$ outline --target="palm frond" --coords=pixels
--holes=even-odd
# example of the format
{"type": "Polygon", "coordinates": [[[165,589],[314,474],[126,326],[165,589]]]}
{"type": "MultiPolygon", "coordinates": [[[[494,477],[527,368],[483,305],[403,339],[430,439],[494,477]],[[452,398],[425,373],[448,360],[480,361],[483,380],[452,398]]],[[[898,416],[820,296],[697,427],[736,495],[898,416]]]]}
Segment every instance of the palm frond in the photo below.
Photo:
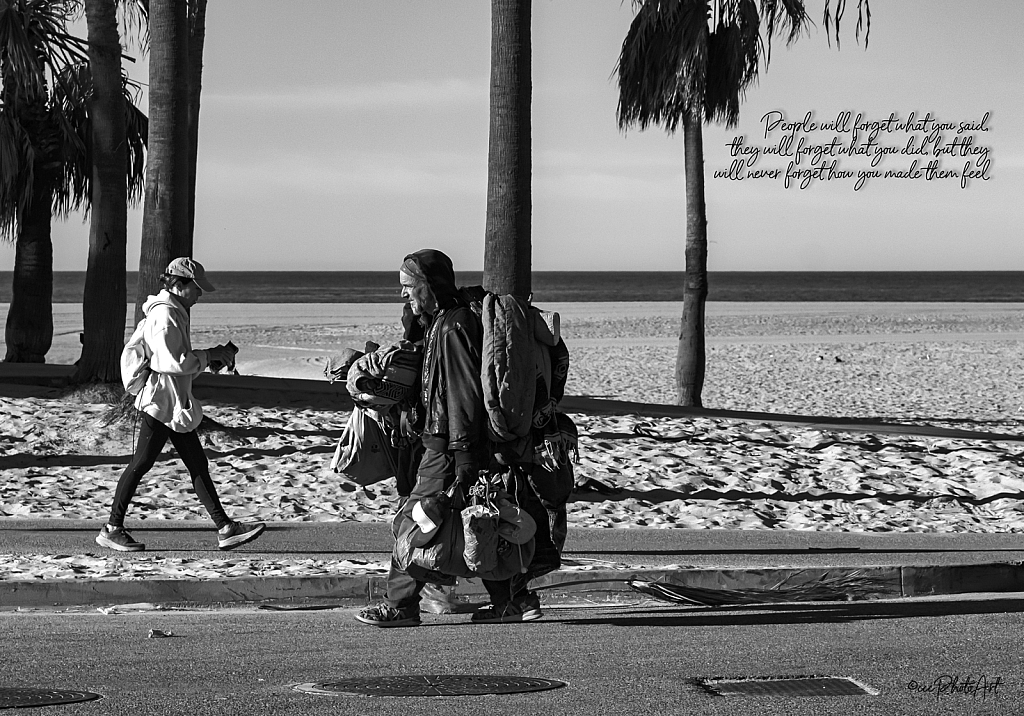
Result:
{"type": "Polygon", "coordinates": [[[721,15],[719,24],[709,38],[709,58],[705,90],[704,119],[709,122],[723,122],[728,126],[734,126],[738,121],[740,103],[746,91],[757,79],[763,44],[761,38],[761,19],[755,0],[740,0],[732,6],[730,13],[721,15]]]}
{"type": "MultiPolygon", "coordinates": [[[[61,216],[83,208],[87,217],[91,207],[93,155],[91,140],[91,121],[87,106],[92,90],[92,77],[89,65],[83,63],[65,69],[63,81],[53,92],[54,112],[61,116],[60,126],[64,129],[62,174],[55,193],[54,212],[61,216]]],[[[122,72],[122,87],[125,105],[127,162],[126,176],[129,205],[137,205],[143,194],[145,166],[145,150],[148,139],[148,119],[135,103],[139,96],[139,86],[122,72]]]]}
{"type": "Polygon", "coordinates": [[[28,135],[20,124],[14,118],[12,112],[0,102],[0,240],[13,242],[16,238],[18,222],[23,210],[31,201],[33,181],[35,153],[28,135]]]}
{"type": "MultiPolygon", "coordinates": [[[[834,12],[832,8],[832,0],[825,0],[824,9],[824,22],[826,30],[826,36],[830,44],[833,31],[831,27],[834,23],[834,34],[837,44],[837,48],[840,48],[840,24],[846,9],[846,0],[835,0],[834,12]]],[[[864,34],[865,49],[868,45],[869,41],[871,15],[870,8],[870,0],[858,0],[857,5],[858,19],[855,29],[855,37],[858,41],[863,30],[864,34]]]]}
{"type": "MultiPolygon", "coordinates": [[[[52,209],[59,216],[90,207],[92,183],[91,127],[87,110],[92,81],[85,49],[88,43],[67,33],[66,24],[80,8],[80,2],[69,0],[0,0],[0,173],[0,240],[16,239],[20,216],[31,200],[35,164],[39,156],[60,164],[52,209]]],[[[148,121],[135,104],[140,86],[123,74],[127,131],[127,154],[126,173],[129,201],[136,204],[142,197],[148,121]]]]}
{"type": "Polygon", "coordinates": [[[9,98],[38,97],[47,93],[48,84],[64,67],[86,60],[85,42],[67,33],[67,25],[75,12],[75,3],[65,0],[8,0],[0,9],[0,56],[4,59],[0,79],[4,84],[4,94],[9,98]],[[6,85],[15,83],[14,89],[6,85]]]}
{"type": "Polygon", "coordinates": [[[121,37],[133,46],[137,46],[142,53],[148,53],[150,44],[149,25],[149,0],[120,0],[118,4],[120,9],[121,37]]]}
{"type": "Polygon", "coordinates": [[[861,570],[856,570],[839,577],[823,576],[807,583],[791,586],[781,583],[767,589],[746,589],[740,590],[703,588],[640,580],[634,576],[626,582],[633,590],[668,602],[698,606],[720,606],[799,602],[828,602],[866,599],[892,593],[891,581],[867,575],[861,570]]]}
{"type": "Polygon", "coordinates": [[[136,206],[142,200],[144,189],[146,149],[148,145],[148,118],[136,104],[140,94],[132,89],[133,83],[125,76],[124,86],[126,117],[127,176],[128,203],[132,206],[136,206]]]}
{"type": "Polygon", "coordinates": [[[55,187],[53,210],[57,216],[65,217],[72,211],[88,206],[90,201],[92,170],[92,159],[88,103],[92,88],[91,72],[87,63],[79,63],[65,68],[61,74],[61,81],[55,84],[51,105],[55,123],[61,131],[62,147],[61,175],[55,187]]]}
{"type": "Polygon", "coordinates": [[[772,38],[777,34],[784,36],[787,46],[795,42],[811,23],[802,0],[762,0],[762,15],[765,23],[767,43],[767,50],[765,56],[765,68],[770,64],[771,55],[772,38]]]}
{"type": "Polygon", "coordinates": [[[684,116],[699,117],[703,111],[704,87],[708,61],[708,26],[709,9],[706,0],[649,0],[640,6],[623,43],[616,67],[620,96],[617,114],[620,129],[636,124],[643,130],[652,123],[663,125],[671,134],[684,116]]]}
{"type": "Polygon", "coordinates": [[[738,122],[740,104],[750,86],[756,83],[762,60],[766,69],[770,61],[772,38],[779,33],[791,44],[810,23],[802,0],[713,0],[634,0],[636,15],[624,41],[616,67],[620,92],[617,114],[620,130],[636,124],[642,129],[653,123],[660,124],[671,134],[685,116],[709,122],[721,122],[730,127],[738,122]]]}
{"type": "Polygon", "coordinates": [[[787,44],[793,44],[807,28],[810,23],[810,19],[802,0],[762,0],[762,9],[766,24],[766,33],[769,37],[777,34],[784,36],[787,44]]]}

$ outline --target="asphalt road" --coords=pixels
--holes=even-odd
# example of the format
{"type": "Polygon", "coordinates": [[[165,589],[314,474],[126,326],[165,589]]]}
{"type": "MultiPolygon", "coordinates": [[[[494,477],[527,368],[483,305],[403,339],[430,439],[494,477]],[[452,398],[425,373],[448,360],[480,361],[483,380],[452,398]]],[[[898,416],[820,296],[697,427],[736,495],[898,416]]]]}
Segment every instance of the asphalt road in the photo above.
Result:
{"type": "Polygon", "coordinates": [[[105,615],[95,610],[0,612],[1,687],[83,689],[103,694],[102,700],[47,709],[45,713],[160,715],[169,714],[382,714],[485,714],[489,716],[539,714],[761,714],[782,715],[971,713],[1012,714],[1024,709],[1024,662],[1020,636],[1024,613],[1024,595],[1014,594],[969,601],[877,602],[723,610],[644,605],[550,608],[539,622],[509,625],[471,625],[466,615],[425,616],[422,628],[382,630],[356,623],[353,609],[281,612],[257,610],[148,612],[105,615]],[[318,696],[294,691],[294,684],[353,678],[419,674],[527,676],[566,681],[568,686],[552,691],[504,696],[406,697],[318,696]],[[823,697],[713,697],[692,682],[697,677],[780,676],[827,675],[852,677],[879,691],[879,695],[823,697]],[[960,693],[912,690],[911,681],[926,689],[956,677],[961,688],[967,678],[984,679],[989,689],[960,693]],[[171,638],[147,638],[150,628],[173,632],[171,638]]]}

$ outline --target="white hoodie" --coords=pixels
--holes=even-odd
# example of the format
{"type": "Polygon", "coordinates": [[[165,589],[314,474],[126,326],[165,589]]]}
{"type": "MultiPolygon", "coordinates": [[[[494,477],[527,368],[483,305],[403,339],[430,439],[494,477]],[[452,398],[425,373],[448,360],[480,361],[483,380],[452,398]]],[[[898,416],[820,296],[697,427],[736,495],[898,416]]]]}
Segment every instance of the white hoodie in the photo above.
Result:
{"type": "Polygon", "coordinates": [[[148,298],[143,307],[146,318],[144,337],[151,352],[150,365],[151,372],[145,385],[136,397],[135,407],[179,433],[189,432],[199,425],[203,414],[202,407],[192,394],[192,378],[209,366],[209,355],[207,350],[192,351],[190,339],[190,322],[188,313],[175,296],[166,290],[162,290],[156,295],[148,298]]]}

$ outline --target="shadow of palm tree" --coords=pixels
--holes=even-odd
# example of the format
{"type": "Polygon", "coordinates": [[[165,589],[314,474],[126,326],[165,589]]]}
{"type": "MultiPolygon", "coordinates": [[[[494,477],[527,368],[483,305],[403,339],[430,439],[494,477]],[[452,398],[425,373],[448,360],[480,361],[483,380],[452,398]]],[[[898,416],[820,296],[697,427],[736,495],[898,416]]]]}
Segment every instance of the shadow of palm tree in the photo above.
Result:
{"type": "MultiPolygon", "coordinates": [[[[6,456],[0,456],[0,470],[39,467],[94,467],[108,465],[124,465],[131,461],[132,455],[87,455],[77,454],[43,455],[17,454],[6,456]]],[[[176,454],[162,455],[158,461],[178,459],[176,454]]]]}
{"type": "MultiPolygon", "coordinates": [[[[634,414],[644,417],[683,418],[721,418],[746,422],[793,423],[816,428],[860,432],[901,434],[935,437],[1024,442],[1024,433],[1018,434],[963,430],[936,426],[929,424],[935,422],[951,422],[946,418],[933,418],[915,417],[909,419],[926,424],[910,424],[907,418],[892,419],[877,417],[821,416],[691,407],[674,405],[632,402],[596,396],[585,395],[581,396],[566,396],[559,405],[564,411],[591,414],[627,415],[634,414]]],[[[980,425],[1004,425],[1008,423],[1020,425],[1024,430],[1024,421],[976,421],[980,425]]]]}
{"type": "MultiPolygon", "coordinates": [[[[875,434],[867,433],[860,436],[841,439],[834,437],[810,446],[798,445],[789,442],[767,439],[755,439],[743,434],[716,435],[695,432],[671,435],[658,433],[650,424],[638,423],[632,432],[599,431],[585,434],[588,438],[596,440],[635,440],[644,439],[668,443],[682,443],[702,445],[737,445],[741,444],[808,453],[820,452],[835,446],[844,446],[867,452],[878,452],[889,450],[915,454],[922,452],[920,446],[884,440],[875,434]]],[[[996,456],[1003,462],[1024,467],[1024,454],[1015,454],[997,446],[978,444],[970,446],[972,451],[989,453],[996,456]]],[[[930,445],[927,449],[928,455],[943,455],[955,453],[964,448],[930,445]]],[[[996,442],[999,434],[986,433],[985,442],[996,442]]],[[[1013,441],[1024,441],[1024,436],[1016,437],[1013,441]]]]}
{"type": "MultiPolygon", "coordinates": [[[[130,461],[133,455],[88,455],[72,453],[53,455],[40,455],[18,454],[0,457],[0,470],[39,467],[94,467],[108,465],[127,465],[130,461]]],[[[335,446],[287,446],[276,448],[238,447],[226,450],[219,450],[215,447],[206,446],[208,457],[218,459],[230,456],[264,458],[292,455],[297,453],[316,454],[334,453],[335,446]]],[[[179,457],[175,451],[162,452],[156,464],[179,461],[179,457]]]]}
{"type": "Polygon", "coordinates": [[[234,426],[218,423],[216,430],[220,430],[229,435],[239,438],[247,438],[264,439],[275,436],[306,437],[324,436],[336,439],[341,436],[343,429],[313,429],[309,430],[284,428],[267,426],[234,426]]]}

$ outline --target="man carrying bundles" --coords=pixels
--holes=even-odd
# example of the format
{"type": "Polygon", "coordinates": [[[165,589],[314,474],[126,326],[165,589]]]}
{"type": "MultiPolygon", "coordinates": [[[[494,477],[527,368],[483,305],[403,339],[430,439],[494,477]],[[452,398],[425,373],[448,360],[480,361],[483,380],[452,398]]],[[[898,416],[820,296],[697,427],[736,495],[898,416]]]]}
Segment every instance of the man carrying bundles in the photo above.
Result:
{"type": "Polygon", "coordinates": [[[529,472],[495,463],[481,378],[484,347],[484,327],[470,303],[483,292],[459,291],[450,258],[438,250],[422,250],[406,257],[399,273],[403,296],[425,331],[420,397],[425,418],[422,429],[423,452],[412,491],[394,519],[396,542],[389,573],[386,598],[381,604],[363,609],[357,617],[358,621],[383,628],[420,625],[420,595],[426,583],[453,585],[458,576],[480,576],[493,602],[472,615],[475,623],[528,621],[541,617],[538,599],[526,589],[533,555],[542,557],[545,572],[558,567],[557,551],[551,541],[547,513],[529,484],[529,472]],[[503,571],[465,561],[475,547],[487,547],[482,543],[502,544],[506,557],[503,571]],[[485,512],[493,508],[495,529],[474,533],[468,515],[478,507],[485,512]],[[513,563],[516,576],[509,580],[508,565],[513,563]],[[476,503],[462,513],[468,499],[476,503]]]}

